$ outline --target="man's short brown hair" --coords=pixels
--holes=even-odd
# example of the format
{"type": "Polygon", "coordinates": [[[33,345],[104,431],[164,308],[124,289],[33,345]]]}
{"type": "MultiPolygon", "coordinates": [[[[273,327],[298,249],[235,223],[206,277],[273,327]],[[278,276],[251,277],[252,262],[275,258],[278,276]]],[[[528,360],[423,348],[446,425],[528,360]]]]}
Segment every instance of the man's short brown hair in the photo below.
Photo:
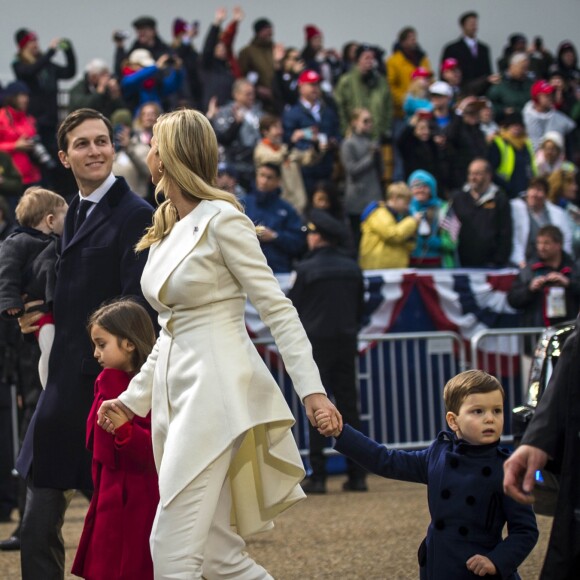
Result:
{"type": "Polygon", "coordinates": [[[548,237],[554,242],[560,245],[563,245],[563,236],[562,231],[558,227],[551,224],[543,226],[537,231],[536,240],[540,237],[548,237]]]}
{"type": "Polygon", "coordinates": [[[549,192],[549,184],[546,178],[541,176],[535,176],[537,177],[532,177],[529,181],[527,189],[538,189],[542,190],[545,194],[547,196],[549,192]]]}
{"type": "Polygon", "coordinates": [[[49,190],[39,187],[29,187],[24,193],[15,209],[16,219],[21,226],[33,228],[39,224],[44,217],[50,214],[55,214],[58,209],[66,206],[66,200],[58,194],[49,190]]]}
{"type": "Polygon", "coordinates": [[[496,378],[485,372],[480,370],[470,370],[458,374],[446,383],[443,394],[446,411],[458,414],[461,406],[467,397],[472,394],[488,393],[498,390],[501,392],[503,398],[505,399],[505,393],[501,384],[496,378]]]}
{"type": "Polygon", "coordinates": [[[102,120],[107,127],[111,143],[114,141],[113,127],[108,118],[98,111],[88,108],[81,108],[72,112],[66,117],[58,128],[57,137],[58,146],[59,150],[66,152],[68,147],[68,134],[77,127],[84,122],[91,119],[102,120]]]}

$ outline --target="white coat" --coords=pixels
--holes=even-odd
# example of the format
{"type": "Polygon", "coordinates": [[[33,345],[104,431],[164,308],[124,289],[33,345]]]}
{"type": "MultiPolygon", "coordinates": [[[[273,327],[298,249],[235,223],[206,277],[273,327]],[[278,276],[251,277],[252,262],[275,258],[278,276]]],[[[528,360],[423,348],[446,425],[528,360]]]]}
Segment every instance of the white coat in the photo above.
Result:
{"type": "Polygon", "coordinates": [[[244,322],[246,293],[271,331],[300,399],[314,393],[325,393],[309,342],[291,301],[285,297],[264,258],[252,222],[228,202],[203,200],[196,208],[176,224],[168,236],[151,247],[142,278],[143,295],[159,313],[160,335],[151,355],[119,399],[137,414],[145,417],[151,408],[154,455],[159,475],[160,501],[165,506],[240,436],[246,434],[230,468],[234,521],[241,536],[245,536],[269,527],[275,516],[304,497],[299,484],[304,475],[303,465],[291,431],[294,419],[281,391],[250,340],[244,322]]]}
{"type": "MultiPolygon", "coordinates": [[[[513,227],[512,234],[512,252],[510,258],[511,263],[518,266],[526,261],[525,257],[530,228],[530,217],[527,204],[525,200],[521,198],[515,198],[510,201],[513,227]]],[[[545,206],[551,224],[557,227],[561,230],[563,237],[563,250],[570,255],[572,255],[572,232],[567,214],[563,209],[546,200],[545,206]]]]}

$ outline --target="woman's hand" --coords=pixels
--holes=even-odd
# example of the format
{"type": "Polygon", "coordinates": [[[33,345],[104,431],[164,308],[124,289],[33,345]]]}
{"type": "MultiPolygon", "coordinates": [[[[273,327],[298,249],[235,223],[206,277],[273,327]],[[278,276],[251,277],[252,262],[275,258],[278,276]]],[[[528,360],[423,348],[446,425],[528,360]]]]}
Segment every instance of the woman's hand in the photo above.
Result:
{"type": "Polygon", "coordinates": [[[129,422],[136,415],[118,399],[103,401],[97,413],[97,424],[102,428],[109,433],[114,433],[115,429],[115,423],[107,416],[110,412],[111,415],[119,415],[120,412],[124,414],[129,422]]]}
{"type": "Polygon", "coordinates": [[[317,394],[312,394],[305,397],[304,402],[307,416],[312,426],[317,428],[317,422],[315,416],[316,412],[320,410],[325,411],[328,415],[329,422],[327,426],[327,431],[340,433],[343,427],[343,423],[341,415],[333,403],[329,400],[327,396],[318,392],[317,394]]]}

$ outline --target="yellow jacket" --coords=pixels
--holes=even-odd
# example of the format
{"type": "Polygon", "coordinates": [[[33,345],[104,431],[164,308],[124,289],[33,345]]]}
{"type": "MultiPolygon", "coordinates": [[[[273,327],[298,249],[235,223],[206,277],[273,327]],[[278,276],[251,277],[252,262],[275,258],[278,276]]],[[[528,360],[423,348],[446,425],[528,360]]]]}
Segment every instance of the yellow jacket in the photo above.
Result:
{"type": "Polygon", "coordinates": [[[415,246],[415,235],[418,225],[416,219],[410,216],[406,217],[398,222],[392,212],[387,208],[385,204],[381,204],[361,223],[361,238],[359,254],[359,263],[362,269],[367,270],[375,269],[404,268],[409,266],[410,254],[415,246]]]}
{"type": "MultiPolygon", "coordinates": [[[[401,51],[397,51],[386,60],[386,64],[389,86],[391,91],[393,102],[393,118],[404,118],[403,105],[411,80],[411,75],[416,68],[403,54],[401,51]]],[[[431,66],[428,57],[424,56],[420,62],[419,66],[431,71],[431,66]]]]}

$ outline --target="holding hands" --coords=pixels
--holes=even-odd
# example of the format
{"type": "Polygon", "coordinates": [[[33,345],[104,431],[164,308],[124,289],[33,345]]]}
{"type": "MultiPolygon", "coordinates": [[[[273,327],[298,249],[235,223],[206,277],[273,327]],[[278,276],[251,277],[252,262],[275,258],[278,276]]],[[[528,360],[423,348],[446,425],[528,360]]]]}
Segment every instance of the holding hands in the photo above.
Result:
{"type": "Polygon", "coordinates": [[[315,412],[316,425],[320,433],[325,436],[331,436],[335,437],[339,436],[342,430],[342,425],[338,429],[333,423],[332,418],[328,411],[320,409],[315,412]]]}
{"type": "Polygon", "coordinates": [[[118,399],[113,399],[102,402],[97,414],[97,424],[106,431],[113,434],[115,430],[128,421],[132,420],[135,414],[129,409],[118,399]]]}

